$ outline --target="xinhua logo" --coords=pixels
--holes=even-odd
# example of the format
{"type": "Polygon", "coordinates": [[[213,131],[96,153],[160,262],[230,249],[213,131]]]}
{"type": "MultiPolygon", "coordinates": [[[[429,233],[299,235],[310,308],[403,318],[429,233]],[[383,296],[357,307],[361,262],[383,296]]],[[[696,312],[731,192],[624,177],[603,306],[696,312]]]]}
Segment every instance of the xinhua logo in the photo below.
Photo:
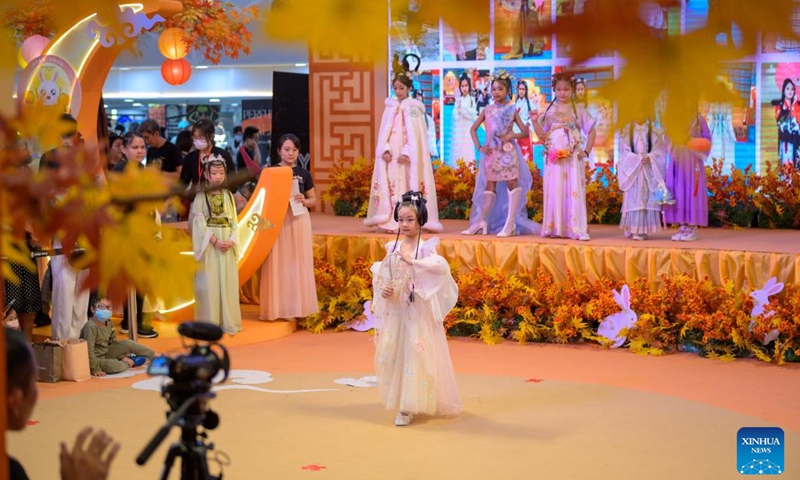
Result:
{"type": "Polygon", "coordinates": [[[782,429],[771,427],[746,427],[740,429],[737,434],[737,469],[741,475],[780,475],[785,471],[784,454],[784,433],[782,429]]]}

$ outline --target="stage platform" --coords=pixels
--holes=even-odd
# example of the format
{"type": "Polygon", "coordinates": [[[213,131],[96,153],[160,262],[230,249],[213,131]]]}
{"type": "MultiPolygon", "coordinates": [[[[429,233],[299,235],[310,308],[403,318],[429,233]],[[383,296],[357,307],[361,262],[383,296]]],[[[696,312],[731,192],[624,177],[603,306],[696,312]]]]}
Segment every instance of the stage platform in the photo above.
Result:
{"type": "MultiPolygon", "coordinates": [[[[462,271],[478,267],[500,269],[511,273],[526,269],[536,270],[541,267],[552,274],[557,281],[564,282],[568,272],[586,275],[591,282],[603,276],[631,282],[640,277],[647,277],[657,286],[662,275],[672,276],[685,273],[701,278],[706,276],[719,285],[728,278],[734,281],[736,286],[744,290],[759,288],[773,275],[785,283],[800,283],[800,231],[791,230],[705,228],[700,230],[698,240],[693,242],[676,242],[669,239],[677,230],[661,231],[645,241],[626,240],[618,226],[590,225],[591,240],[586,242],[529,235],[506,238],[485,235],[469,236],[460,234],[469,224],[463,220],[443,220],[444,231],[439,233],[423,233],[423,238],[438,236],[441,240],[440,252],[462,271]]],[[[350,264],[358,258],[380,260],[384,254],[383,245],[395,236],[364,227],[361,219],[317,213],[311,216],[317,257],[341,266],[350,264]]]]}

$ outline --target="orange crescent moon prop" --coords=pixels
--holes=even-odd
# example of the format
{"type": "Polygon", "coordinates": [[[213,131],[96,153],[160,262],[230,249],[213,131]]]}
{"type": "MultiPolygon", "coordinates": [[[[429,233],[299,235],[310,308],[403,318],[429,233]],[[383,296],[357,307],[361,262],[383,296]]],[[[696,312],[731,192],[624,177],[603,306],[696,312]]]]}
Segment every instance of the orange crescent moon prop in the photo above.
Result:
{"type": "MultiPolygon", "coordinates": [[[[81,87],[81,110],[72,113],[76,118],[84,138],[89,146],[97,143],[97,132],[98,108],[106,78],[118,56],[125,46],[117,44],[107,48],[100,45],[99,40],[88,35],[87,28],[98,17],[96,12],[85,8],[74,11],[73,21],[59,31],[41,54],[59,56],[71,66],[81,87]]],[[[264,168],[252,197],[238,218],[241,252],[238,261],[240,285],[246,282],[262,265],[278,237],[287,211],[291,187],[292,172],[289,167],[264,168]]],[[[184,5],[178,0],[118,1],[118,6],[131,8],[134,12],[151,17],[156,14],[166,18],[181,12],[184,5]]],[[[170,320],[180,321],[193,318],[193,297],[166,308],[160,312],[170,320]]]]}

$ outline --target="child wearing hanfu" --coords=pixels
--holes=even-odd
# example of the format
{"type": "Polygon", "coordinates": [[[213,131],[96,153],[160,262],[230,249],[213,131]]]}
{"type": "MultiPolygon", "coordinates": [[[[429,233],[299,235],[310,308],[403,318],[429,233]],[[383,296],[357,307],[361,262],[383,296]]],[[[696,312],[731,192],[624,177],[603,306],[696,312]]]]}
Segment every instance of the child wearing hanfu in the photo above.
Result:
{"type": "Polygon", "coordinates": [[[238,237],[238,227],[235,201],[232,193],[225,187],[226,167],[225,159],[218,155],[210,154],[201,159],[205,191],[198,192],[191,206],[189,221],[195,260],[199,263],[195,278],[195,320],[211,323],[220,326],[225,333],[234,334],[241,331],[242,323],[239,299],[239,285],[237,261],[240,247],[238,237]]]}
{"type": "Polygon", "coordinates": [[[661,214],[662,204],[656,199],[656,194],[659,190],[666,191],[666,157],[664,137],[661,130],[653,126],[651,121],[641,118],[624,127],[620,140],[620,158],[617,167],[618,182],[623,194],[622,217],[620,226],[623,230],[626,237],[639,241],[646,239],[648,235],[656,232],[661,229],[661,214]]]}
{"type": "Polygon", "coordinates": [[[420,230],[426,223],[427,215],[424,197],[421,192],[407,192],[395,208],[393,216],[399,227],[398,238],[386,244],[387,256],[372,266],[373,280],[373,294],[372,309],[377,318],[375,362],[381,401],[387,409],[398,411],[394,425],[403,426],[410,424],[416,414],[451,416],[459,413],[462,405],[458,393],[443,322],[445,317],[455,305],[458,297],[458,288],[451,274],[447,261],[436,252],[438,237],[421,243],[420,230]]]}
{"type": "Polygon", "coordinates": [[[556,96],[541,116],[531,112],[532,124],[537,135],[545,140],[545,164],[543,182],[543,217],[541,237],[565,237],[583,241],[589,240],[586,198],[586,181],[585,162],[589,157],[595,141],[594,122],[583,107],[574,103],[572,78],[566,73],[558,73],[553,76],[552,86],[556,96]]]}

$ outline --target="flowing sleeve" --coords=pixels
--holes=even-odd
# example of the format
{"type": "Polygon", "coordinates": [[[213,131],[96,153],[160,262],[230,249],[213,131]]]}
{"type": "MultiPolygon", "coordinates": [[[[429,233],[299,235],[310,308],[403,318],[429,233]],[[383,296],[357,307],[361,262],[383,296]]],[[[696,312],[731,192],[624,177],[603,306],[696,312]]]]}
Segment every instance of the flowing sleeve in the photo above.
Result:
{"type": "Polygon", "coordinates": [[[239,240],[239,234],[238,219],[235,200],[232,194],[228,190],[228,195],[226,196],[229,200],[229,203],[226,214],[231,218],[231,226],[230,224],[231,231],[230,240],[233,244],[234,257],[238,260],[241,253],[241,246],[239,240]]]}
{"type": "Polygon", "coordinates": [[[667,151],[664,130],[653,127],[653,142],[652,149],[649,155],[651,168],[648,174],[648,184],[653,191],[665,183],[667,158],[667,151]]]}
{"type": "Polygon", "coordinates": [[[432,307],[438,321],[442,321],[455,306],[458,298],[458,288],[451,274],[450,267],[446,260],[435,251],[439,243],[439,238],[434,238],[426,242],[421,248],[422,258],[413,261],[414,292],[423,300],[432,302],[432,307]]]}
{"type": "Polygon", "coordinates": [[[581,128],[584,134],[588,135],[595,126],[596,121],[587,111],[585,107],[580,107],[578,112],[581,128]]]}
{"type": "Polygon", "coordinates": [[[391,151],[390,140],[391,131],[394,117],[398,110],[399,106],[397,101],[391,98],[387,98],[385,102],[385,109],[381,121],[378,135],[376,143],[376,151],[375,158],[380,159],[385,151],[391,151]]]}
{"type": "Polygon", "coordinates": [[[408,184],[411,189],[420,189],[424,179],[424,162],[430,164],[430,154],[428,150],[427,135],[427,126],[425,120],[424,105],[417,100],[409,98],[403,101],[404,106],[400,109],[404,117],[406,134],[405,138],[405,142],[402,148],[402,154],[408,156],[410,163],[408,184]]]}
{"type": "Polygon", "coordinates": [[[207,248],[209,248],[210,240],[212,234],[211,230],[207,228],[205,206],[205,194],[198,194],[193,201],[190,212],[190,218],[192,241],[195,260],[199,262],[203,257],[207,248]]]}
{"type": "MultiPolygon", "coordinates": [[[[620,156],[617,171],[619,186],[622,191],[628,191],[632,186],[638,174],[640,173],[642,165],[642,155],[632,151],[630,143],[630,124],[623,129],[620,141],[620,156]]],[[[638,140],[634,137],[634,144],[638,140]]]]}

